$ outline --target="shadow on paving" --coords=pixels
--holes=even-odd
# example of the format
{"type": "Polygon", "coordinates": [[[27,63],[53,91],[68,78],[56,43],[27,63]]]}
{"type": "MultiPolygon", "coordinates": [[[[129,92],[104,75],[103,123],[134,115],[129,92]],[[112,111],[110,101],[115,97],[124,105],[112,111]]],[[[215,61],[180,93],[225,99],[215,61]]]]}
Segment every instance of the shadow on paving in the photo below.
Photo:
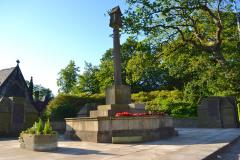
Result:
{"type": "Polygon", "coordinates": [[[0,137],[0,141],[9,141],[18,140],[18,137],[0,137]]]}
{"type": "Polygon", "coordinates": [[[227,143],[228,143],[240,136],[240,129],[232,129],[234,130],[228,129],[199,129],[194,128],[196,129],[178,129],[179,135],[174,137],[163,139],[162,140],[146,142],[145,142],[141,144],[148,145],[188,145],[207,144],[227,143]]]}
{"type": "Polygon", "coordinates": [[[203,160],[240,160],[240,136],[239,138],[229,145],[229,146],[219,150],[216,154],[211,155],[205,159],[203,160]]]}
{"type": "Polygon", "coordinates": [[[53,151],[50,152],[53,153],[63,154],[70,155],[87,155],[91,154],[102,155],[114,155],[116,154],[112,154],[104,153],[99,151],[93,150],[84,149],[80,148],[76,148],[64,147],[58,147],[57,150],[53,151]]]}

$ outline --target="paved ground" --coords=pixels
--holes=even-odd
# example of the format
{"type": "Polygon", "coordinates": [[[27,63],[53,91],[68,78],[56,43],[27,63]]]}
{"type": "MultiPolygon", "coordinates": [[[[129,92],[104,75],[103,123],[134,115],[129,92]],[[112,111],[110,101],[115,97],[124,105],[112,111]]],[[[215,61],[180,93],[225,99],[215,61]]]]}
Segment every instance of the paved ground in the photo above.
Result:
{"type": "MultiPolygon", "coordinates": [[[[213,152],[226,145],[227,143],[240,136],[240,129],[179,129],[179,136],[170,139],[151,142],[144,143],[140,144],[100,144],[87,142],[71,141],[59,141],[59,148],[57,151],[48,153],[44,152],[36,152],[20,149],[17,140],[0,139],[0,160],[74,160],[78,159],[83,160],[88,159],[99,160],[103,159],[108,160],[155,160],[159,159],[164,160],[193,160],[202,159],[213,152]]],[[[240,149],[236,147],[235,156],[227,155],[228,151],[227,150],[224,156],[224,152],[218,156],[218,159],[223,159],[230,158],[230,160],[238,159],[239,155],[237,151],[239,151],[240,149]]]]}
{"type": "Polygon", "coordinates": [[[213,158],[219,160],[240,160],[240,139],[239,137],[237,141],[236,141],[231,145],[225,149],[220,153],[215,155],[213,158]]]}

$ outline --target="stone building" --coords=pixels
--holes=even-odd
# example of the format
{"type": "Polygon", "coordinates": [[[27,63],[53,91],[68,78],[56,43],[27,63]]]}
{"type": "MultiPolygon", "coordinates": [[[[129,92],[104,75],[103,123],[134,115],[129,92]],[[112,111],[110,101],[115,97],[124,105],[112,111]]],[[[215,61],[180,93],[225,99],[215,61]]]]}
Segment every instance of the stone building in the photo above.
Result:
{"type": "Polygon", "coordinates": [[[33,122],[38,118],[38,114],[37,111],[32,104],[32,87],[28,87],[20,69],[19,65],[19,61],[17,61],[17,66],[12,68],[4,69],[0,70],[0,135],[9,135],[18,133],[22,130],[31,126],[32,126],[33,122]]]}

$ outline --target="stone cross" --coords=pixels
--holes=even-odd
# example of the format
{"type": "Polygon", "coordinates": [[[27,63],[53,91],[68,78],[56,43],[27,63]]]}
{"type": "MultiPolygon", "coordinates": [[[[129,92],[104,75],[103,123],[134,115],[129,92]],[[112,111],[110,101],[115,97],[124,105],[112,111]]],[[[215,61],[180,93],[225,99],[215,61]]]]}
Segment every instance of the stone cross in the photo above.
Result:
{"type": "Polygon", "coordinates": [[[17,66],[18,66],[20,62],[17,58],[16,63],[17,61],[17,66]]]}
{"type": "Polygon", "coordinates": [[[114,28],[113,29],[113,48],[114,66],[114,85],[122,85],[121,72],[121,68],[120,51],[120,37],[119,30],[122,26],[121,16],[122,14],[120,9],[118,5],[117,7],[114,7],[109,14],[110,16],[110,27],[114,28]]]}

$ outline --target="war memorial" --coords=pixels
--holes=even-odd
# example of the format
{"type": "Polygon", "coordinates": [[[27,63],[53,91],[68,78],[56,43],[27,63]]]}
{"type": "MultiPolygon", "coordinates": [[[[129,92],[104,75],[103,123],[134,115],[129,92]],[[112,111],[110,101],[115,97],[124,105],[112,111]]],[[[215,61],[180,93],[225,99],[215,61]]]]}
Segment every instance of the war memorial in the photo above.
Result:
{"type": "Polygon", "coordinates": [[[115,117],[115,114],[119,112],[126,112],[130,113],[145,112],[144,105],[138,104],[131,104],[131,91],[130,87],[122,84],[121,73],[120,48],[120,35],[119,30],[122,25],[121,15],[122,15],[121,11],[119,7],[116,7],[111,10],[110,15],[110,25],[113,29],[113,45],[114,67],[114,83],[111,87],[107,88],[105,92],[106,100],[106,105],[99,105],[96,110],[90,111],[90,117],[70,118],[66,118],[66,128],[65,137],[73,139],[78,139],[82,141],[87,141],[105,143],[127,143],[147,141],[152,140],[156,140],[177,135],[177,133],[174,129],[173,124],[173,118],[166,116],[152,115],[137,117],[115,117]]]}

